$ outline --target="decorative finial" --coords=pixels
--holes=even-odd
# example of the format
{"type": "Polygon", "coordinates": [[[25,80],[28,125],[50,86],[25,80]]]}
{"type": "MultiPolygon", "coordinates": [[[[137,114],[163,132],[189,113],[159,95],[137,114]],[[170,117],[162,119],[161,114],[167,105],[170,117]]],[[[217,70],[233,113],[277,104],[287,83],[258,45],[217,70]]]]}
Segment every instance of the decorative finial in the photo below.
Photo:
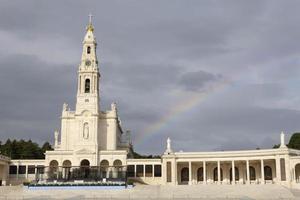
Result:
{"type": "Polygon", "coordinates": [[[165,153],[165,154],[169,154],[173,152],[171,148],[171,140],[168,136],[167,141],[167,147],[165,153]]]}
{"type": "Polygon", "coordinates": [[[87,27],[87,31],[92,31],[93,33],[94,29],[94,28],[92,24],[92,19],[93,15],[91,14],[87,15],[89,16],[89,23],[87,27]]]}
{"type": "Polygon", "coordinates": [[[285,148],[286,147],[285,140],[285,135],[283,131],[282,131],[280,135],[280,148],[285,148]]]}

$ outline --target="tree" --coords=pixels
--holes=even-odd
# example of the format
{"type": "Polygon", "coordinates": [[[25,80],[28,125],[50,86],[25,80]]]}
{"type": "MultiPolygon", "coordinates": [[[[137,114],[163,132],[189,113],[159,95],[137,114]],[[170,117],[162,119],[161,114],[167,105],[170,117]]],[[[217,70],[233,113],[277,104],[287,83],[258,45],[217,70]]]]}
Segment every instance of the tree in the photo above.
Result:
{"type": "Polygon", "coordinates": [[[19,140],[15,140],[11,141],[9,138],[4,144],[0,143],[0,153],[9,157],[12,159],[44,159],[45,155],[44,154],[46,150],[52,150],[52,148],[49,142],[45,142],[43,146],[41,147],[36,143],[31,141],[31,140],[26,141],[22,139],[18,141],[19,140]]]}
{"type": "Polygon", "coordinates": [[[46,142],[42,145],[42,149],[44,153],[45,152],[49,150],[53,150],[53,149],[50,143],[48,142],[46,142]]]}
{"type": "Polygon", "coordinates": [[[291,137],[289,143],[288,142],[288,147],[291,148],[300,150],[300,133],[294,133],[291,137]]]}

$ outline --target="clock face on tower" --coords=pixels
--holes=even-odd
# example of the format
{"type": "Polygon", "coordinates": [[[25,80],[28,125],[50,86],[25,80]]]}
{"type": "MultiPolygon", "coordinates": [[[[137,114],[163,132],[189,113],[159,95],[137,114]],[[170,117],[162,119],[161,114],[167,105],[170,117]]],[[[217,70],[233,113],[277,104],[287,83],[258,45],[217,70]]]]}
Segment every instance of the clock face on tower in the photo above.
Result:
{"type": "Polygon", "coordinates": [[[90,60],[86,60],[85,64],[87,65],[85,66],[90,66],[91,65],[91,61],[90,60]]]}

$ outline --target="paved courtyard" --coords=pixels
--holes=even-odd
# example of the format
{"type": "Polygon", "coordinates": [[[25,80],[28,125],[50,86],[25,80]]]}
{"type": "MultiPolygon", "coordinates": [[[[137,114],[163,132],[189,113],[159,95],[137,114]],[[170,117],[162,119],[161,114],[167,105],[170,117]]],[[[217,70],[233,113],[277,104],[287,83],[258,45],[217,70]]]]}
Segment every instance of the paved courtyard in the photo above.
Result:
{"type": "Polygon", "coordinates": [[[29,190],[20,186],[0,187],[0,200],[5,199],[179,199],[252,199],[300,199],[300,190],[290,189],[277,185],[238,185],[234,186],[228,185],[206,185],[184,186],[149,186],[139,185],[131,189],[117,190],[64,190],[60,189],[42,190],[29,190]]]}

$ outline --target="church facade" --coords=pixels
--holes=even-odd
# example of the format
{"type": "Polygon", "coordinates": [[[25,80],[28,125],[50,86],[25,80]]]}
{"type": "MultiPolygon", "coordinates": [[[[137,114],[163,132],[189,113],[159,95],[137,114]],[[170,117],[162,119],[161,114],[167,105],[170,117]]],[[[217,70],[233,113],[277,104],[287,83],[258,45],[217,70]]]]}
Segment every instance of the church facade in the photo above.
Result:
{"type": "Polygon", "coordinates": [[[67,103],[63,104],[61,119],[61,129],[54,132],[54,150],[45,152],[45,160],[13,160],[4,156],[0,156],[0,185],[17,184],[27,181],[59,182],[68,181],[97,181],[130,180],[142,182],[146,184],[165,185],[173,185],[186,184],[190,185],[213,184],[279,184],[291,187],[300,187],[300,151],[288,148],[285,144],[283,132],[280,137],[281,145],[276,149],[245,150],[237,151],[189,152],[173,152],[169,137],[166,144],[166,150],[159,159],[136,159],[132,157],[130,136],[129,132],[123,130],[121,124],[116,103],[111,103],[111,110],[101,112],[99,88],[101,76],[96,52],[97,46],[93,25],[90,20],[86,30],[86,34],[83,41],[82,57],[78,69],[76,107],[74,111],[70,109],[67,103]]]}

